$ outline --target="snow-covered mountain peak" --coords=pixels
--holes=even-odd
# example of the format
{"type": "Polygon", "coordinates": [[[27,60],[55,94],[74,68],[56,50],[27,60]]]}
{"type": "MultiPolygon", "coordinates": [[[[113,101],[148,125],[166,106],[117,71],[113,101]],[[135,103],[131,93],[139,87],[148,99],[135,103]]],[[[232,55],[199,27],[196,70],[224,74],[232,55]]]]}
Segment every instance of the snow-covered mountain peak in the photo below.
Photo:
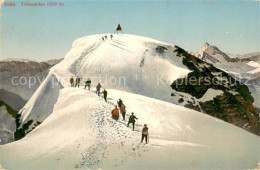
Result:
{"type": "MultiPolygon", "coordinates": [[[[175,80],[179,78],[184,78],[190,71],[182,62],[182,58],[177,56],[175,52],[175,46],[148,38],[131,35],[113,35],[112,39],[107,33],[107,39],[103,40],[101,39],[106,35],[93,35],[81,38],[75,41],[74,42],[71,49],[60,63],[51,68],[50,73],[40,87],[35,93],[30,100],[20,112],[22,126],[32,120],[36,122],[41,122],[52,113],[53,106],[55,103],[60,89],[68,86],[71,76],[75,77],[77,76],[81,78],[81,85],[84,85],[84,81],[90,77],[94,86],[100,81],[102,88],[108,88],[131,92],[177,104],[178,103],[178,99],[171,96],[172,89],[170,85],[175,80]],[[51,92],[50,95],[51,100],[47,97],[48,93],[46,91],[51,92]],[[53,82],[57,82],[57,84],[53,86],[53,82]],[[42,108],[48,106],[45,110],[42,108]]],[[[31,123],[30,125],[30,130],[34,127],[31,123]]]]}
{"type": "Polygon", "coordinates": [[[111,34],[98,34],[96,35],[91,35],[84,37],[78,39],[73,42],[72,47],[70,51],[66,56],[65,58],[67,59],[72,57],[73,58],[77,52],[81,53],[84,52],[88,52],[85,50],[95,50],[99,48],[100,46],[101,50],[105,50],[109,48],[114,47],[113,51],[114,50],[116,49],[119,50],[125,50],[133,54],[139,52],[136,50],[144,48],[148,48],[155,44],[158,44],[166,46],[175,46],[173,45],[167,44],[150,38],[133,35],[125,34],[121,34],[117,35],[113,34],[113,38],[111,38],[111,34]],[[104,40],[101,39],[104,38],[104,40]],[[107,38],[104,37],[106,36],[107,38]],[[105,44],[107,45],[102,45],[105,44]]]}
{"type": "Polygon", "coordinates": [[[171,92],[170,84],[178,78],[185,77],[190,71],[182,63],[182,59],[174,54],[175,46],[168,44],[159,41],[144,37],[132,35],[113,35],[112,40],[109,34],[107,34],[107,40],[101,40],[106,35],[93,35],[81,38],[75,41],[74,42],[71,49],[67,54],[64,60],[56,66],[52,68],[52,72],[59,72],[60,76],[67,80],[72,76],[78,76],[85,80],[88,78],[92,78],[93,85],[99,82],[106,88],[114,88],[135,93],[142,94],[147,96],[170,101],[172,96],[168,96],[171,92]],[[164,86],[163,90],[157,90],[164,86]]]}
{"type": "MultiPolygon", "coordinates": [[[[203,96],[209,86],[204,86],[203,91],[197,92],[194,90],[189,95],[181,93],[186,90],[172,87],[172,83],[187,77],[195,67],[197,72],[190,75],[204,75],[208,74],[217,75],[217,70],[210,65],[201,61],[196,61],[196,58],[189,54],[186,55],[184,50],[179,47],[148,38],[132,35],[114,35],[110,38],[110,34],[94,35],[81,38],[74,42],[71,49],[67,54],[63,61],[53,67],[50,71],[49,75],[35,94],[21,111],[22,126],[32,120],[36,122],[41,122],[52,113],[53,106],[56,102],[58,96],[59,90],[69,85],[69,81],[72,76],[81,78],[81,85],[84,85],[84,81],[91,77],[93,87],[100,82],[103,89],[114,89],[133,93],[169,102],[175,104],[195,109],[201,111],[200,104],[201,100],[199,98],[203,96]],[[46,91],[51,92],[51,100],[46,97],[46,91]],[[38,104],[43,107],[48,106],[43,113],[43,108],[37,107],[38,104]],[[59,86],[50,87],[55,81],[59,86]],[[216,72],[211,74],[207,69],[216,72]],[[104,39],[105,35],[108,37],[104,39]],[[196,65],[191,66],[192,63],[196,65]]],[[[30,130],[35,126],[30,125],[30,130]]],[[[222,85],[222,89],[227,88],[222,85]]],[[[250,94],[247,94],[251,100],[250,94]]]]}
{"type": "Polygon", "coordinates": [[[197,53],[196,56],[200,58],[202,57],[203,53],[209,46],[210,45],[206,42],[197,53]]]}
{"type": "Polygon", "coordinates": [[[210,45],[207,43],[205,43],[201,49],[197,52],[196,56],[201,59],[209,63],[219,63],[228,62],[232,62],[238,60],[235,58],[231,58],[220,50],[215,46],[210,45]]]}
{"type": "MultiPolygon", "coordinates": [[[[48,169],[94,168],[123,169],[132,169],[137,167],[141,169],[166,169],[183,168],[187,169],[194,168],[198,169],[219,168],[235,169],[240,168],[255,168],[259,160],[259,143],[259,138],[256,136],[225,122],[194,110],[208,107],[209,113],[213,102],[217,100],[215,112],[223,108],[222,112],[228,111],[227,116],[232,123],[233,119],[246,127],[250,125],[256,126],[254,112],[251,112],[253,99],[245,86],[239,85],[234,87],[229,85],[228,75],[215,67],[189,54],[180,47],[147,38],[130,35],[114,35],[112,39],[107,33],[107,39],[101,40],[106,35],[95,35],[81,38],[75,41],[63,61],[51,68],[47,77],[18,115],[16,121],[19,127],[16,132],[15,137],[22,140],[0,147],[0,161],[3,168],[12,169],[18,167],[24,169],[31,169],[37,167],[48,169]],[[138,118],[135,131],[127,127],[127,121],[123,121],[121,117],[117,122],[111,118],[111,111],[120,97],[126,106],[126,120],[133,111],[138,118]],[[190,85],[186,86],[181,80],[194,75],[202,77],[215,77],[217,84],[222,73],[226,76],[225,84],[202,86],[190,85]],[[148,124],[149,130],[149,145],[140,145],[140,135],[144,123],[148,124]],[[108,91],[108,103],[95,94],[98,81],[108,91]],[[244,110],[236,110],[229,114],[234,107],[241,108],[229,103],[230,99],[250,109],[245,116],[244,110]],[[81,78],[80,88],[70,87],[70,76],[81,78]],[[92,79],[92,86],[90,91],[84,89],[84,81],[88,78],[92,79]],[[16,152],[16,159],[12,160],[14,151],[16,152]],[[175,88],[171,87],[175,84],[179,84],[175,88]],[[193,110],[180,106],[184,106],[194,109],[193,110]]],[[[223,118],[226,115],[219,113],[223,118]]]]}
{"type": "MultiPolygon", "coordinates": [[[[137,43],[145,43],[147,42],[160,44],[171,45],[157,40],[146,37],[136,35],[126,34],[113,34],[112,33],[113,38],[112,39],[116,39],[119,41],[128,42],[128,45],[132,44],[133,46],[137,46],[136,42],[137,43]]],[[[91,35],[79,38],[75,40],[72,44],[72,48],[79,47],[77,46],[87,45],[100,40],[101,41],[103,36],[104,38],[106,35],[108,40],[111,39],[111,35],[111,34],[98,34],[94,35],[91,35]]]]}

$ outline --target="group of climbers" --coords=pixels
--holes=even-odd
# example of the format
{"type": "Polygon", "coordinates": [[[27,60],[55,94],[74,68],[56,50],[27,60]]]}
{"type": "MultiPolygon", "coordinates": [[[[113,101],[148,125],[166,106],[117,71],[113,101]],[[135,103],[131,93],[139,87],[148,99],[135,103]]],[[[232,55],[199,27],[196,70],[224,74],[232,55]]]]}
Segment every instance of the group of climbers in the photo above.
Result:
{"type": "Polygon", "coordinates": [[[101,93],[102,95],[103,93],[103,97],[105,101],[106,103],[107,101],[107,96],[108,92],[104,89],[106,88],[104,88],[103,92],[100,92],[101,88],[102,87],[100,83],[98,83],[96,87],[96,95],[97,93],[99,97],[101,93]]]}
{"type": "MultiPolygon", "coordinates": [[[[106,35],[102,37],[103,42],[104,41],[108,39],[108,36],[106,35]]],[[[112,41],[113,36],[112,33],[110,36],[110,37],[112,41]]]]}
{"type": "MultiPolygon", "coordinates": [[[[119,118],[119,109],[120,111],[121,115],[122,113],[123,121],[125,121],[126,110],[126,106],[125,105],[121,99],[120,97],[118,102],[117,100],[117,102],[118,106],[116,104],[115,107],[112,111],[111,114],[112,114],[112,118],[116,120],[116,122],[119,118]]],[[[102,93],[105,101],[106,103],[107,101],[107,95],[108,93],[104,88],[103,92],[100,92],[102,86],[99,82],[96,87],[96,93],[99,97],[102,93]]],[[[141,144],[143,141],[145,137],[146,143],[148,142],[147,137],[148,139],[148,128],[146,124],[144,124],[142,131],[141,144]]],[[[127,125],[128,128],[131,123],[134,131],[136,119],[137,120],[139,119],[135,116],[133,112],[132,112],[130,117],[129,118],[127,125]]],[[[78,76],[75,80],[75,84],[74,81],[73,75],[70,79],[71,88],[72,87],[77,87],[79,88],[80,83],[80,79],[78,76]]],[[[87,79],[89,80],[85,81],[85,90],[87,86],[89,91],[91,87],[91,79],[87,79]]]]}
{"type": "MultiPolygon", "coordinates": [[[[125,119],[126,111],[126,107],[121,99],[121,97],[117,102],[119,109],[118,109],[116,104],[115,107],[112,111],[111,114],[112,114],[112,118],[116,120],[116,122],[119,118],[119,110],[120,108],[120,112],[122,115],[124,121],[125,119]]],[[[141,144],[143,141],[145,137],[146,143],[148,143],[147,139],[148,137],[148,128],[146,124],[144,124],[144,126],[142,130],[141,144]]],[[[136,119],[137,121],[138,119],[134,114],[132,111],[130,118],[129,116],[129,119],[127,125],[128,128],[131,123],[133,126],[133,131],[134,131],[136,119]]]]}
{"type": "Polygon", "coordinates": [[[71,88],[72,87],[78,87],[79,89],[80,82],[80,78],[77,76],[74,83],[74,80],[73,75],[70,79],[71,88]]]}
{"type": "MultiPolygon", "coordinates": [[[[113,120],[114,118],[117,121],[119,118],[119,110],[120,109],[120,113],[122,114],[123,118],[124,121],[125,119],[125,115],[126,113],[125,106],[122,101],[123,100],[119,99],[118,104],[118,105],[119,109],[117,107],[117,105],[115,105],[115,107],[111,112],[113,120]]],[[[130,118],[129,116],[129,118],[127,126],[128,128],[130,123],[131,124],[132,122],[133,126],[133,132],[134,130],[135,124],[135,120],[138,119],[134,114],[132,111],[130,118]]]]}
{"type": "Polygon", "coordinates": [[[126,112],[125,108],[126,108],[122,100],[121,101],[121,97],[118,102],[117,101],[118,105],[119,109],[120,107],[120,111],[123,117],[123,120],[125,120],[125,116],[126,112]]]}

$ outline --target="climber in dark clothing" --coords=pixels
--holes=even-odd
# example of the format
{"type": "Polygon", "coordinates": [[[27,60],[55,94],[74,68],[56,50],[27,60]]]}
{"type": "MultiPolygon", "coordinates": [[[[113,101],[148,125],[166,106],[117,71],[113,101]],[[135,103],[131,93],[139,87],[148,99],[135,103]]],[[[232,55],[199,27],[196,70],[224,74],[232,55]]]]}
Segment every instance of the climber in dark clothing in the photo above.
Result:
{"type": "Polygon", "coordinates": [[[134,115],[133,111],[132,114],[129,118],[129,120],[127,126],[128,128],[129,126],[129,124],[132,123],[133,125],[133,130],[134,132],[135,120],[135,119],[139,119],[134,115]]]}
{"type": "Polygon", "coordinates": [[[90,89],[91,83],[91,79],[89,78],[85,83],[85,90],[87,86],[89,91],[90,89]]]}
{"type": "Polygon", "coordinates": [[[141,144],[143,141],[145,137],[146,143],[147,144],[148,130],[148,128],[146,124],[145,123],[143,128],[142,131],[141,144]]]}
{"type": "Polygon", "coordinates": [[[75,87],[79,86],[78,87],[79,89],[80,82],[80,78],[78,77],[77,76],[76,81],[75,87]]]}
{"type": "Polygon", "coordinates": [[[120,98],[118,102],[117,100],[118,106],[120,109],[122,104],[123,103],[121,99],[120,98]]]}
{"type": "Polygon", "coordinates": [[[107,103],[107,92],[104,88],[104,91],[100,93],[103,93],[104,97],[104,99],[107,103]]]}
{"type": "Polygon", "coordinates": [[[96,87],[96,92],[98,95],[99,97],[100,95],[101,84],[99,82],[98,85],[96,87]]]}
{"type": "Polygon", "coordinates": [[[120,109],[120,111],[123,117],[123,120],[125,120],[126,111],[125,107],[126,108],[124,104],[122,102],[120,109]]]}

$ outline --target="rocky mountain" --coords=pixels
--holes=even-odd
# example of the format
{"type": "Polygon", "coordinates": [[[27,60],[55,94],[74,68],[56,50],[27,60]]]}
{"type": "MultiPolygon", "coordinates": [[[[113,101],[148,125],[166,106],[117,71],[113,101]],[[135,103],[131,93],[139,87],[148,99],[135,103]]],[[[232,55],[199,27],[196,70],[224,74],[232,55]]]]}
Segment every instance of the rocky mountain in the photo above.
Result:
{"type": "Polygon", "coordinates": [[[16,115],[13,114],[13,112],[17,112],[24,107],[24,106],[31,97],[36,90],[44,80],[48,73],[50,68],[62,60],[55,60],[44,62],[38,62],[32,61],[25,59],[7,59],[0,61],[0,101],[5,105],[1,106],[0,131],[1,129],[0,138],[2,141],[0,144],[4,144],[10,142],[14,140],[14,133],[16,130],[16,125],[15,121],[16,115]]]}
{"type": "Polygon", "coordinates": [[[199,51],[196,56],[206,62],[212,64],[216,67],[228,73],[228,74],[242,82],[248,86],[255,100],[254,101],[254,106],[256,107],[260,107],[260,81],[259,83],[260,75],[260,66],[259,61],[257,58],[259,57],[259,53],[252,53],[244,55],[235,55],[230,56],[223,52],[215,46],[210,46],[207,42],[199,51]]]}
{"type": "Polygon", "coordinates": [[[16,111],[8,105],[2,101],[0,99],[0,145],[4,144],[9,143],[12,141],[14,141],[14,134],[16,130],[16,117],[18,112],[16,111]]]}
{"type": "Polygon", "coordinates": [[[38,62],[32,61],[25,59],[21,60],[13,59],[8,59],[0,61],[0,100],[2,100],[9,104],[13,108],[19,111],[30,98],[39,86],[44,80],[48,73],[50,68],[54,65],[60,62],[62,60],[55,60],[44,62],[38,62]]]}
{"type": "Polygon", "coordinates": [[[254,61],[260,63],[260,52],[253,52],[255,53],[250,53],[242,55],[242,57],[240,58],[248,59],[252,61],[254,61]]]}
{"type": "Polygon", "coordinates": [[[197,57],[202,58],[203,56],[204,51],[209,47],[209,44],[206,42],[197,53],[196,55],[197,57]]]}
{"type": "Polygon", "coordinates": [[[63,58],[59,58],[61,59],[53,59],[46,61],[45,62],[52,66],[56,65],[57,64],[63,60],[63,58]]]}
{"type": "Polygon", "coordinates": [[[254,100],[247,86],[242,83],[231,76],[222,70],[219,69],[208,63],[201,60],[182,49],[176,46],[176,51],[179,57],[182,57],[183,61],[182,60],[183,64],[193,71],[189,73],[188,76],[182,79],[178,79],[172,84],[172,88],[178,92],[182,92],[190,95],[193,97],[193,101],[191,100],[184,106],[206,113],[230,123],[248,130],[256,134],[259,134],[260,125],[259,120],[259,116],[253,104],[254,100]],[[204,98],[212,98],[209,100],[205,101],[204,98]]]}
{"type": "Polygon", "coordinates": [[[3,89],[0,89],[0,100],[4,101],[6,103],[10,106],[15,110],[18,111],[25,105],[27,101],[22,98],[18,95],[14,93],[7,91],[3,89]]]}
{"type": "Polygon", "coordinates": [[[212,46],[207,43],[205,43],[202,47],[197,53],[196,56],[202,60],[207,62],[210,63],[219,63],[230,62],[247,61],[251,61],[250,59],[246,58],[243,59],[235,57],[231,57],[217,48],[216,46],[212,46]]]}

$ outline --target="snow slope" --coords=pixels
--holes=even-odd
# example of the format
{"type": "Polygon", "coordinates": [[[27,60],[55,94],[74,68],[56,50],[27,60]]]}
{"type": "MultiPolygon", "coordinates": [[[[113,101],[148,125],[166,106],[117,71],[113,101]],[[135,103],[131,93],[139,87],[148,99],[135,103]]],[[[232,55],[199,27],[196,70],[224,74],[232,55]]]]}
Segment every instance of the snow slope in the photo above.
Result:
{"type": "Polygon", "coordinates": [[[22,114],[21,118],[21,122],[27,122],[32,119],[41,122],[52,113],[54,105],[56,102],[59,94],[59,90],[63,88],[63,87],[58,81],[56,77],[51,73],[50,73],[34,94],[29,101],[20,111],[22,114]]]}
{"type": "Polygon", "coordinates": [[[204,94],[202,98],[198,99],[203,102],[213,100],[216,96],[224,94],[223,93],[223,91],[221,90],[210,89],[212,88],[208,89],[206,93],[204,94]]]}
{"type": "Polygon", "coordinates": [[[63,169],[80,168],[84,169],[89,168],[95,169],[99,168],[106,169],[174,169],[172,168],[215,169],[243,169],[256,168],[259,161],[260,151],[255,148],[260,148],[260,138],[236,127],[214,118],[173,104],[131,93],[108,89],[108,94],[109,104],[106,103],[93,92],[81,89],[66,87],[60,91],[57,102],[54,107],[53,112],[45,121],[20,141],[14,142],[0,147],[0,163],[4,169],[34,169],[38,168],[47,169],[63,169]],[[110,110],[116,102],[120,95],[126,106],[127,116],[133,111],[138,118],[138,122],[136,132],[126,127],[126,121],[122,121],[122,118],[117,122],[111,118],[110,110]],[[148,145],[140,144],[140,131],[144,123],[148,124],[150,136],[148,145]]]}
{"type": "MultiPolygon", "coordinates": [[[[82,86],[85,79],[91,78],[94,85],[101,81],[102,88],[111,88],[130,92],[178,104],[178,98],[174,98],[170,95],[172,91],[170,84],[176,79],[185,77],[190,71],[182,63],[182,59],[173,52],[175,48],[174,45],[171,45],[151,39],[143,37],[131,35],[114,35],[115,38],[104,41],[100,38],[105,35],[92,35],[78,39],[74,42],[71,49],[60,63],[51,68],[48,76],[23,109],[20,112],[21,116],[21,126],[32,119],[36,122],[41,122],[50,115],[53,108],[52,106],[57,100],[57,94],[62,87],[66,87],[71,76],[80,76],[82,86]],[[162,52],[158,52],[157,47],[162,46],[168,49],[162,52]],[[58,85],[55,84],[59,81],[58,85]],[[49,90],[53,92],[48,92],[49,90]],[[47,111],[43,109],[44,107],[47,111]]],[[[29,131],[33,128],[32,124],[28,130],[29,131]]]]}
{"type": "MultiPolygon", "coordinates": [[[[0,147],[0,164],[7,169],[35,169],[39,168],[48,169],[95,168],[116,169],[132,169],[137,167],[141,169],[206,168],[256,168],[259,161],[260,151],[255,148],[260,148],[260,138],[222,121],[189,109],[171,103],[178,103],[170,95],[172,90],[169,84],[175,79],[185,77],[190,71],[182,64],[182,60],[174,52],[174,46],[146,38],[129,35],[115,35],[114,40],[101,41],[102,34],[80,38],[74,42],[72,48],[63,60],[51,69],[48,76],[26,105],[20,112],[21,116],[21,127],[33,119],[32,125],[24,132],[28,133],[23,139],[0,147]],[[71,76],[79,76],[85,79],[91,77],[94,85],[100,82],[108,91],[108,104],[90,91],[69,87],[68,81],[71,76]],[[111,109],[120,96],[126,105],[127,117],[133,111],[139,119],[135,132],[126,127],[126,122],[121,119],[117,122],[111,119],[111,109]],[[144,145],[139,143],[143,123],[147,123],[150,130],[150,144],[144,145]],[[149,78],[145,77],[145,73],[149,73],[149,78]],[[37,122],[42,122],[39,126],[35,126],[37,122]],[[99,80],[99,76],[104,77],[99,80]],[[158,85],[158,76],[160,77],[158,85]]],[[[92,87],[93,92],[96,87],[92,87]]]]}
{"type": "Polygon", "coordinates": [[[67,72],[70,72],[86,80],[88,78],[92,78],[92,84],[96,85],[99,81],[106,88],[114,88],[125,91],[136,93],[170,102],[177,103],[177,101],[173,101],[172,97],[170,96],[171,90],[170,84],[175,80],[186,76],[190,72],[182,63],[182,59],[176,56],[176,54],[172,51],[175,49],[174,45],[167,44],[154,40],[148,38],[131,35],[115,35],[113,39],[104,41],[100,40],[103,35],[92,35],[76,40],[73,44],[72,48],[68,53],[62,62],[53,68],[60,75],[67,79],[69,79],[67,72]],[[164,53],[160,54],[155,49],[160,46],[163,46],[167,48],[164,53]]]}

